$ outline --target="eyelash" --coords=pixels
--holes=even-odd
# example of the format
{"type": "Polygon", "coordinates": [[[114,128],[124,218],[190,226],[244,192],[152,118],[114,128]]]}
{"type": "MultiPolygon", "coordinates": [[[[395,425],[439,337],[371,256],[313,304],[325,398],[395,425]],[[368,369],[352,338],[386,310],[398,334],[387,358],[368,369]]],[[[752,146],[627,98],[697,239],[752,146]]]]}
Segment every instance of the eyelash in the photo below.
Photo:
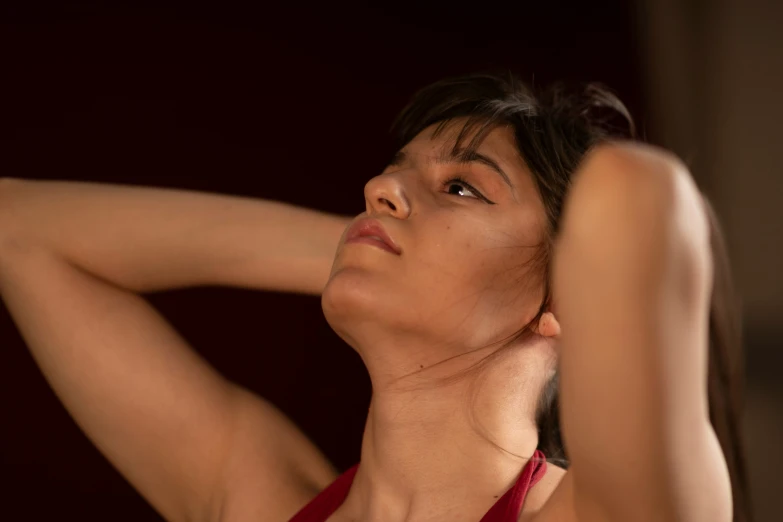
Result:
{"type": "MultiPolygon", "coordinates": [[[[442,188],[446,188],[450,185],[454,184],[458,184],[469,190],[475,194],[476,198],[481,200],[487,203],[494,204],[490,201],[469,183],[463,178],[459,176],[455,176],[449,179],[448,179],[442,183],[442,188]]],[[[460,197],[466,197],[464,196],[457,196],[460,197]]],[[[448,194],[451,195],[456,195],[454,194],[448,194]]]]}

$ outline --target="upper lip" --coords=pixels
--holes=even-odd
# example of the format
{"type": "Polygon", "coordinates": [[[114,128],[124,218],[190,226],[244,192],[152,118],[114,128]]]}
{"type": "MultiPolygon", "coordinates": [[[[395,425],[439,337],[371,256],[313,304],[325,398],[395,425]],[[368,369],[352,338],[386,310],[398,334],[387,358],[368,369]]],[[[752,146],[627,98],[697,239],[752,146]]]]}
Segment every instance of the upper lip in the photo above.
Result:
{"type": "Polygon", "coordinates": [[[378,238],[387,245],[399,255],[401,250],[386,232],[382,225],[377,219],[369,218],[363,218],[352,224],[347,233],[345,242],[358,237],[373,236],[378,238]]]}

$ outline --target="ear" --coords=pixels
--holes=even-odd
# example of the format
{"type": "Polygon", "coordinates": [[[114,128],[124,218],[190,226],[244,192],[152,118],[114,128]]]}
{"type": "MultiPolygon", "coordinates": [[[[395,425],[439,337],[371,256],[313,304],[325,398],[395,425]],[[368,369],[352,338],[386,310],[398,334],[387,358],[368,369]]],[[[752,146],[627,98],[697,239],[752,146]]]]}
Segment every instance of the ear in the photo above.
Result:
{"type": "Polygon", "coordinates": [[[559,322],[551,311],[549,311],[542,314],[537,326],[537,333],[548,338],[558,339],[561,331],[559,322]]]}

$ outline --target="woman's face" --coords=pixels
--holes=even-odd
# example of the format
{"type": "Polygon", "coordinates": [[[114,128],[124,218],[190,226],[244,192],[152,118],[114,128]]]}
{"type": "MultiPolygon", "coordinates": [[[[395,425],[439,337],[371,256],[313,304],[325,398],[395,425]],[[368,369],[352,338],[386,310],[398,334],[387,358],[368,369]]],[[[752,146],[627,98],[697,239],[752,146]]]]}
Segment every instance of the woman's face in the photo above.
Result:
{"type": "Polygon", "coordinates": [[[456,120],[433,138],[434,125],[421,132],[399,152],[394,162],[365,185],[366,210],[355,219],[376,218],[401,251],[399,255],[365,242],[346,242],[346,233],[341,239],[322,301],[325,316],[334,330],[366,358],[373,345],[393,343],[418,368],[507,338],[535,316],[543,296],[543,272],[533,262],[545,237],[546,221],[544,207],[531,175],[516,148],[511,127],[497,127],[488,134],[472,158],[452,154],[456,136],[463,126],[465,120],[456,120]]]}

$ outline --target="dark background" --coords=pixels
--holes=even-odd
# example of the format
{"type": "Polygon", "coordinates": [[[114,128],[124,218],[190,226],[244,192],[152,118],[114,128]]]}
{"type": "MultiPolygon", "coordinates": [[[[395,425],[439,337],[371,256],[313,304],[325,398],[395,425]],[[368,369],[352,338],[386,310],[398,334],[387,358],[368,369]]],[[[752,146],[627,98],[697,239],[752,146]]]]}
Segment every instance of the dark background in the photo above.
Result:
{"type": "MultiPolygon", "coordinates": [[[[692,164],[695,177],[716,200],[734,255],[749,274],[759,272],[752,257],[769,259],[781,226],[773,212],[762,223],[733,218],[750,202],[731,200],[733,191],[715,167],[715,147],[716,125],[723,121],[710,111],[710,92],[725,92],[731,82],[714,85],[703,61],[720,60],[711,41],[727,11],[701,13],[650,2],[489,2],[441,7],[386,2],[372,7],[294,4],[244,6],[225,2],[121,6],[87,2],[35,3],[0,7],[0,175],[39,179],[68,179],[187,188],[281,200],[347,215],[363,211],[363,184],[382,169],[391,151],[387,130],[393,118],[417,89],[442,77],[485,70],[511,70],[530,83],[599,81],[611,87],[626,102],[647,140],[675,149],[692,164]],[[739,241],[751,229],[763,239],[747,248],[739,241]]],[[[359,358],[331,330],[322,316],[319,298],[219,288],[193,288],[146,296],[192,344],[227,377],[253,389],[282,408],[341,470],[357,462],[370,391],[369,381],[359,358]]],[[[6,310],[0,307],[0,519],[45,521],[57,516],[87,520],[161,520],[148,505],[108,463],[74,424],[36,367],[6,310]]],[[[746,423],[760,520],[779,520],[771,492],[779,479],[763,473],[781,459],[769,434],[780,434],[780,390],[776,377],[781,359],[777,300],[760,305],[745,298],[749,382],[755,390],[746,423]]],[[[739,275],[741,291],[753,294],[755,280],[739,275]]],[[[735,52],[730,39],[722,52],[735,52]]],[[[772,179],[774,168],[759,179],[772,179]]]]}

